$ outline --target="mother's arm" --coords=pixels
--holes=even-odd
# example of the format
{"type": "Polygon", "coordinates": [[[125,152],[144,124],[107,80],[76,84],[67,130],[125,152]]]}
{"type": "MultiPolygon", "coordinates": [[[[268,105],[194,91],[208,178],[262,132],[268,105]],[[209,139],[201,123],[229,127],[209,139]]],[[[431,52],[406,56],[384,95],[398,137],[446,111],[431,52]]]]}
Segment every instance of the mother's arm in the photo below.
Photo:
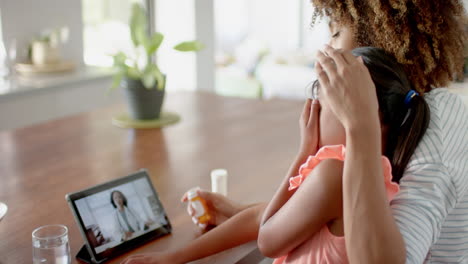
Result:
{"type": "Polygon", "coordinates": [[[346,247],[350,263],[405,263],[406,257],[406,251],[403,238],[393,217],[386,195],[385,186],[382,175],[380,139],[380,128],[374,124],[374,128],[370,127],[363,129],[347,129],[347,154],[344,168],[343,183],[343,206],[346,247]]]}
{"type": "Polygon", "coordinates": [[[332,109],[345,128],[347,144],[347,150],[343,175],[343,208],[345,239],[349,263],[404,263],[406,258],[406,251],[404,241],[393,216],[386,195],[380,159],[381,153],[381,130],[379,122],[377,98],[375,88],[369,73],[361,59],[357,59],[349,52],[339,51],[327,46],[326,51],[328,56],[319,51],[317,65],[319,80],[321,87],[321,99],[330,104],[332,109]]]}

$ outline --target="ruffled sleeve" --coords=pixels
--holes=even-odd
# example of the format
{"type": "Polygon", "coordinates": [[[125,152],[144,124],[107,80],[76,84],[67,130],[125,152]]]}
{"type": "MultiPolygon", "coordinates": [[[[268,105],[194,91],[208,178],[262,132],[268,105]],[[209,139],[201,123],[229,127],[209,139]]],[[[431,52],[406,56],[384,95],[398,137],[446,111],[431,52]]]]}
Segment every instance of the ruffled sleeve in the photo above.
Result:
{"type": "MultiPolygon", "coordinates": [[[[336,159],[344,162],[345,156],[345,147],[342,145],[333,145],[331,146],[325,146],[318,150],[315,156],[309,156],[305,163],[301,165],[299,171],[299,175],[290,178],[289,181],[290,184],[289,189],[290,191],[298,188],[310,173],[322,160],[329,159],[336,159]]],[[[390,162],[386,156],[382,156],[382,164],[384,175],[384,180],[387,193],[388,200],[390,201],[393,197],[399,190],[398,184],[392,182],[391,166],[390,162]]]]}

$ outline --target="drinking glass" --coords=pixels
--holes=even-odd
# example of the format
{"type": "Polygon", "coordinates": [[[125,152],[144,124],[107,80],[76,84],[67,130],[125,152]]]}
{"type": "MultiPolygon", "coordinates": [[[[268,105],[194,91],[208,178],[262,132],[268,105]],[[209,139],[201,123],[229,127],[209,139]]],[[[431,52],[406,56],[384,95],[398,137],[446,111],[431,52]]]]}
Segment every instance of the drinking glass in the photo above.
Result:
{"type": "Polygon", "coordinates": [[[35,229],[32,233],[33,255],[33,264],[70,264],[71,262],[69,244],[68,239],[68,230],[66,226],[62,225],[47,225],[35,229]]]}

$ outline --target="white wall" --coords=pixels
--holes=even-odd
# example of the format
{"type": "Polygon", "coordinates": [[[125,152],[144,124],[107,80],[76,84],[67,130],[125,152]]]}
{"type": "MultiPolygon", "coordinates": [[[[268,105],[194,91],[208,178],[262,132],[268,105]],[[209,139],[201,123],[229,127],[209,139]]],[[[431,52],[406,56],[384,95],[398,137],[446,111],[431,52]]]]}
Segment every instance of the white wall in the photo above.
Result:
{"type": "Polygon", "coordinates": [[[43,30],[49,28],[55,28],[65,26],[69,27],[70,33],[69,42],[63,47],[62,54],[64,58],[71,60],[78,64],[82,64],[83,45],[82,32],[81,0],[0,0],[0,7],[2,14],[2,21],[4,41],[8,46],[12,39],[17,39],[18,55],[18,61],[25,61],[27,54],[27,47],[32,38],[43,30]]]}

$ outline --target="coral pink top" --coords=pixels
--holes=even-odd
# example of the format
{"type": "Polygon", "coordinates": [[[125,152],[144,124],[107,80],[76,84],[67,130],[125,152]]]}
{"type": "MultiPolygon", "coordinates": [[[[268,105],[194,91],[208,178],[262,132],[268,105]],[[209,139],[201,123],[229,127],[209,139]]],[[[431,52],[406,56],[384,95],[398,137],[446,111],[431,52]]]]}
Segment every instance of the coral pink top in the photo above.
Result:
{"type": "MultiPolygon", "coordinates": [[[[273,264],[305,264],[322,263],[327,264],[348,263],[346,254],[344,237],[339,237],[332,234],[329,230],[326,224],[321,230],[287,255],[275,260],[273,264]]],[[[293,190],[299,187],[312,170],[323,160],[328,159],[335,159],[344,161],[345,157],[345,147],[342,145],[336,145],[332,146],[325,146],[320,149],[315,156],[310,156],[305,163],[301,165],[298,176],[292,177],[289,179],[290,185],[289,190],[293,190]]],[[[392,177],[391,172],[391,165],[387,157],[382,156],[382,162],[384,177],[388,200],[390,201],[399,190],[399,186],[395,183],[391,181],[392,177]]]]}

